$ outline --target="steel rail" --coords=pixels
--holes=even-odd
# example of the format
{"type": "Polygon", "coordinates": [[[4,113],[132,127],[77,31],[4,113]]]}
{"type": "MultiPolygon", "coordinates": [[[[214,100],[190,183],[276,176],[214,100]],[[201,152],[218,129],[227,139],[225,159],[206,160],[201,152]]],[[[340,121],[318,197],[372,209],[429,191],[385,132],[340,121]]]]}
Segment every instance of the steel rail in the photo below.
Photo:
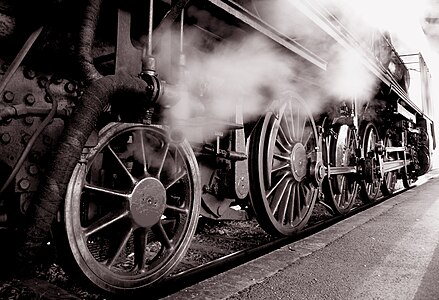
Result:
{"type": "Polygon", "coordinates": [[[252,248],[241,250],[201,265],[170,276],[151,289],[153,294],[160,298],[168,296],[190,286],[241,265],[245,263],[256,259],[289,244],[296,242],[319,232],[341,221],[377,205],[408,190],[404,188],[388,196],[383,196],[371,203],[364,203],[360,206],[353,209],[345,215],[337,215],[330,218],[305,227],[300,233],[293,237],[285,237],[276,239],[252,248]]]}

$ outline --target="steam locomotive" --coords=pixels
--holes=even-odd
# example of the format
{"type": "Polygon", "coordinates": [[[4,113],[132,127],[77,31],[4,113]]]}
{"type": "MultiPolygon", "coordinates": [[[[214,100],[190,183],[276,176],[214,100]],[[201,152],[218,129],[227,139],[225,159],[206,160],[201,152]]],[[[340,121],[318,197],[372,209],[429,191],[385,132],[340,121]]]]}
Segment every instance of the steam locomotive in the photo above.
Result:
{"type": "Polygon", "coordinates": [[[33,259],[51,234],[68,249],[76,269],[99,288],[116,293],[149,288],[170,273],[181,260],[190,246],[200,216],[217,220],[245,220],[255,217],[263,229],[276,236],[294,236],[306,225],[318,200],[334,214],[348,214],[358,196],[367,203],[393,193],[399,180],[407,188],[431,168],[431,157],[435,144],[431,102],[429,70],[421,54],[399,54],[393,45],[391,34],[375,29],[330,1],[198,0],[149,0],[17,1],[1,0],[0,5],[0,147],[0,225],[3,231],[19,227],[22,237],[18,252],[18,262],[33,259]],[[410,82],[418,82],[418,95],[410,91],[410,82]]]}

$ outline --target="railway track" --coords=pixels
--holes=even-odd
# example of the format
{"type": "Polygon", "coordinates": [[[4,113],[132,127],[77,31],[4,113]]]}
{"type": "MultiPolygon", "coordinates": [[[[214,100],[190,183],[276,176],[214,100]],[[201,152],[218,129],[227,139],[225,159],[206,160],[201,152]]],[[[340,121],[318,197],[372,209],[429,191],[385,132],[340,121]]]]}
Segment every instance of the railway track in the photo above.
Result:
{"type": "MultiPolygon", "coordinates": [[[[322,204],[317,204],[309,223],[306,228],[294,237],[282,238],[274,238],[265,233],[258,225],[255,220],[243,222],[230,221],[216,222],[200,222],[199,227],[189,250],[183,261],[179,264],[174,272],[158,285],[148,291],[148,295],[153,295],[157,299],[164,298],[188,287],[276,250],[284,246],[301,240],[319,232],[345,219],[353,216],[405,191],[405,189],[399,189],[393,195],[379,198],[373,203],[363,203],[357,200],[353,209],[346,215],[332,216],[322,204]]],[[[74,278],[67,275],[57,264],[52,257],[47,257],[45,261],[37,267],[37,271],[28,278],[7,280],[0,284],[0,299],[7,299],[109,299],[118,299],[113,296],[103,294],[85,284],[76,282],[74,278]]],[[[47,254],[52,253],[49,245],[47,254]]]]}

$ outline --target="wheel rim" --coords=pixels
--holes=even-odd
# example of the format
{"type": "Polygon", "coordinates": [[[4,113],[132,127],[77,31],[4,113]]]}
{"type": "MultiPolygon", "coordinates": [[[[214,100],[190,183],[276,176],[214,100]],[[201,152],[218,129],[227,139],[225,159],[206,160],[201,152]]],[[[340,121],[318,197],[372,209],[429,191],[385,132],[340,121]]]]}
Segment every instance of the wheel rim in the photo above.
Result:
{"type": "MultiPolygon", "coordinates": [[[[363,132],[363,149],[364,157],[366,157],[368,153],[372,152],[375,157],[375,146],[379,139],[378,132],[376,128],[372,123],[368,123],[365,128],[363,132]]],[[[361,189],[361,193],[363,200],[368,201],[373,201],[377,199],[380,191],[381,182],[376,176],[372,183],[367,182],[364,180],[362,180],[361,189]]]]}
{"type": "Polygon", "coordinates": [[[94,284],[107,291],[119,292],[147,287],[172,271],[187,251],[196,228],[200,204],[200,192],[199,173],[194,155],[187,142],[175,143],[160,129],[148,126],[129,124],[116,124],[101,135],[98,145],[91,150],[86,159],[87,163],[78,164],[70,182],[65,205],[66,230],[69,244],[76,262],[81,270],[94,284]]]}
{"type": "MultiPolygon", "coordinates": [[[[417,180],[417,176],[410,170],[413,170],[413,163],[411,163],[406,166],[407,167],[402,169],[402,178],[403,186],[406,188],[410,188],[414,185],[417,180]]],[[[414,156],[415,156],[413,148],[408,150],[410,151],[406,151],[406,158],[408,161],[412,161],[414,156]]]]}
{"type": "Polygon", "coordinates": [[[292,235],[305,226],[312,212],[317,194],[317,188],[311,182],[310,169],[313,164],[312,158],[317,146],[317,135],[313,119],[309,113],[303,113],[306,109],[305,105],[299,100],[291,98],[280,107],[278,116],[270,112],[260,121],[252,135],[249,154],[250,191],[251,201],[257,218],[262,228],[273,235],[288,236],[292,235]]]}
{"type": "MultiPolygon", "coordinates": [[[[358,184],[353,175],[348,174],[346,175],[335,175],[331,176],[325,180],[324,189],[327,200],[332,208],[339,214],[344,214],[350,211],[356,198],[358,189],[358,184]]],[[[356,161],[354,155],[356,147],[356,142],[354,134],[350,127],[346,125],[341,125],[334,128],[336,135],[329,138],[329,160],[328,165],[336,167],[355,166],[356,161]]]]}
{"type": "MultiPolygon", "coordinates": [[[[386,195],[390,195],[394,192],[396,187],[398,170],[394,170],[385,173],[384,176],[381,188],[383,194],[386,195]]],[[[392,133],[389,129],[386,133],[384,140],[384,146],[387,147],[392,147],[394,146],[394,142],[392,140],[392,133]]],[[[386,162],[396,160],[400,159],[399,158],[398,152],[389,153],[385,152],[385,153],[383,161],[386,162]]]]}

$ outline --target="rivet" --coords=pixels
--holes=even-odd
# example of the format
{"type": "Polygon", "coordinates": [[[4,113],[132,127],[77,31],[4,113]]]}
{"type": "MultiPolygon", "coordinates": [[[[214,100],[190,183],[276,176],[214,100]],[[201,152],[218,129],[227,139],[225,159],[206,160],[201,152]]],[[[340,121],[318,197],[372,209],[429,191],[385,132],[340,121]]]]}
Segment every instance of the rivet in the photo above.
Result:
{"type": "Polygon", "coordinates": [[[30,186],[30,184],[29,180],[25,179],[21,179],[19,182],[19,187],[23,190],[28,190],[30,186]]]}
{"type": "Polygon", "coordinates": [[[6,63],[2,64],[1,69],[1,70],[3,74],[9,69],[9,64],[6,63]]]}
{"type": "Polygon", "coordinates": [[[34,118],[30,116],[28,116],[24,118],[24,122],[25,124],[30,126],[31,125],[34,123],[34,118]]]}
{"type": "Polygon", "coordinates": [[[53,75],[51,78],[51,82],[53,82],[55,84],[61,84],[63,80],[62,78],[56,75],[53,75]]]}
{"type": "Polygon", "coordinates": [[[28,144],[28,143],[30,139],[30,135],[28,134],[23,134],[21,140],[22,144],[28,144]]]}
{"type": "Polygon", "coordinates": [[[40,160],[41,156],[40,152],[36,151],[31,151],[30,155],[29,156],[29,161],[32,162],[36,163],[37,162],[40,160]]]}
{"type": "Polygon", "coordinates": [[[50,95],[46,94],[44,97],[44,100],[48,103],[52,103],[52,99],[50,95]]]}
{"type": "Polygon", "coordinates": [[[43,138],[43,142],[46,146],[50,146],[52,143],[52,138],[50,136],[46,135],[44,135],[43,138]]]}
{"type": "Polygon", "coordinates": [[[67,82],[64,86],[65,91],[69,93],[71,93],[75,92],[76,88],[76,85],[75,84],[71,82],[67,82]]]}
{"type": "Polygon", "coordinates": [[[28,170],[29,174],[33,175],[37,175],[38,173],[38,166],[34,164],[30,164],[32,165],[29,165],[28,170]]]}
{"type": "Polygon", "coordinates": [[[11,140],[11,135],[10,137],[9,133],[3,133],[1,136],[1,142],[4,144],[8,144],[11,140]]]}
{"type": "Polygon", "coordinates": [[[35,102],[35,98],[33,94],[28,94],[24,97],[26,98],[24,99],[26,104],[31,105],[33,105],[35,102]]]}
{"type": "Polygon", "coordinates": [[[41,88],[45,88],[48,82],[48,81],[47,77],[41,76],[40,78],[39,76],[37,83],[38,81],[38,86],[41,88]]]}
{"type": "Polygon", "coordinates": [[[5,91],[3,95],[3,98],[5,102],[11,102],[13,101],[15,96],[14,93],[13,93],[10,91],[5,91]]]}
{"type": "Polygon", "coordinates": [[[30,80],[34,79],[36,76],[36,75],[35,71],[29,68],[25,68],[24,70],[24,74],[25,78],[29,79],[30,80]]]}

